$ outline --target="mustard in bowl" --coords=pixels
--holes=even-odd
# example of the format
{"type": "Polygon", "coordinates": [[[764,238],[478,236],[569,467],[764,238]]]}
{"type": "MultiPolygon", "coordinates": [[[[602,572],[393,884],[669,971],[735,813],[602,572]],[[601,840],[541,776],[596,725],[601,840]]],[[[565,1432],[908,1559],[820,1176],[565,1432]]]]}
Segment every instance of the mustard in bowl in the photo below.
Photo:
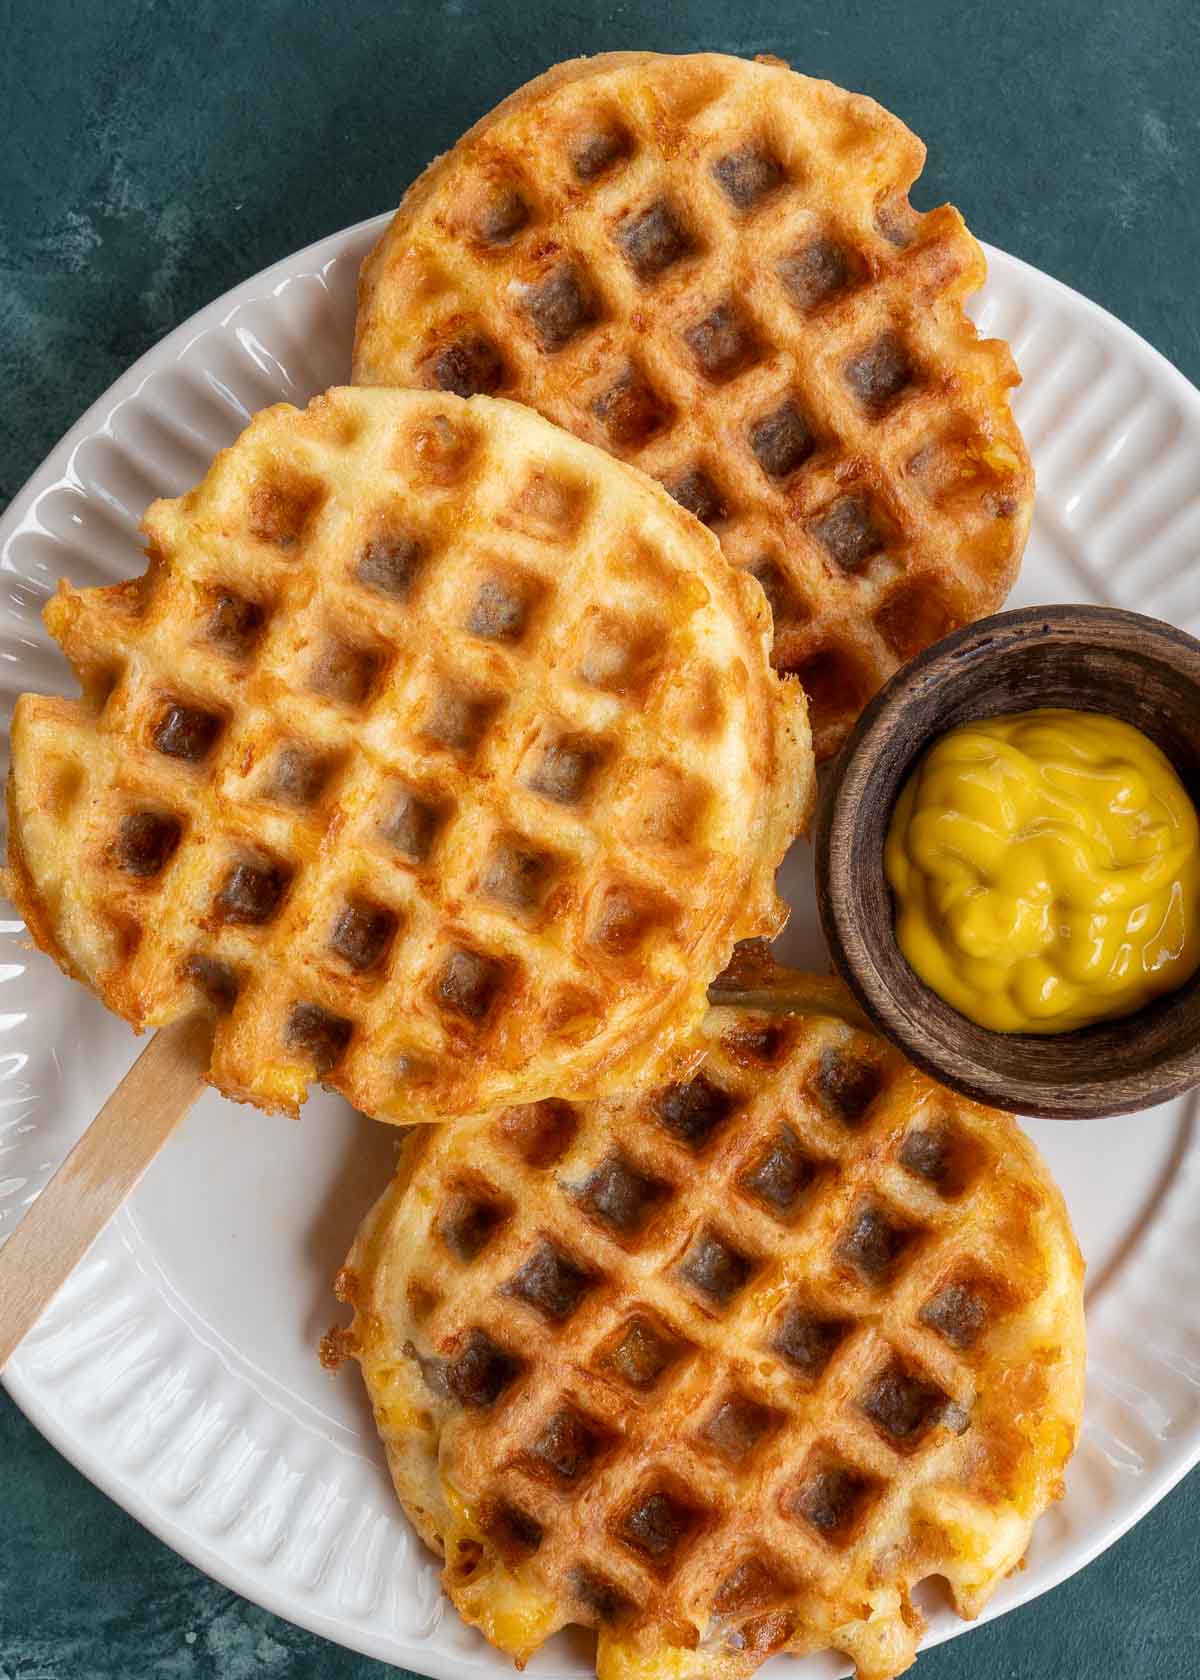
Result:
{"type": "Polygon", "coordinates": [[[1056,1033],[1127,1015],[1188,980],[1200,965],[1200,828],[1194,807],[1168,759],[1143,732],[1114,716],[1068,709],[1042,708],[967,721],[936,740],[909,777],[895,806],[884,850],[885,873],[894,898],[896,939],[909,964],[935,993],[976,1024],[1001,1032],[1056,1033]]]}
{"type": "Polygon", "coordinates": [[[871,702],[824,780],[814,830],[818,907],[832,959],[871,1021],[920,1067],[967,1095],[1021,1114],[1081,1119],[1145,1108],[1200,1085],[1200,894],[1196,811],[1200,806],[1200,642],[1170,625],[1122,609],[1059,605],[1000,613],[955,632],[903,667],[871,702]]]}

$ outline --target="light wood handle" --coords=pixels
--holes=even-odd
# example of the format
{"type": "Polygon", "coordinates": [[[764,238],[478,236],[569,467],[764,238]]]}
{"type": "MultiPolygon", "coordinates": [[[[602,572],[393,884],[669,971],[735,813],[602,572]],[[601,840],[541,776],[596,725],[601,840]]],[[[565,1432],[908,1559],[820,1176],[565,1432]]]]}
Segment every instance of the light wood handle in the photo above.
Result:
{"type": "Polygon", "coordinates": [[[199,1096],[211,1051],[212,1027],[204,1018],[194,1018],[159,1029],[0,1250],[0,1370],[136,1184],[168,1136],[199,1096]]]}

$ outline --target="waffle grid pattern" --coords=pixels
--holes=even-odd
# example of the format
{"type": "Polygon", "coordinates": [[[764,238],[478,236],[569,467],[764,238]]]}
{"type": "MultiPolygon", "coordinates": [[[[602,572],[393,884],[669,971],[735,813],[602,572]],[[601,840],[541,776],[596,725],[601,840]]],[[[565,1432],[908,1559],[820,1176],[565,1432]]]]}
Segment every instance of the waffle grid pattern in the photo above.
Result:
{"type": "Polygon", "coordinates": [[[151,568],[143,581],[56,598],[47,616],[84,685],[82,702],[26,697],[14,731],[19,845],[43,867],[57,859],[60,920],[86,930],[66,951],[79,969],[93,967],[112,1006],[136,1021],[165,1021],[205,1000],[220,1013],[212,1076],[230,1093],[290,1107],[317,1075],[374,1114],[443,1114],[466,1095],[479,1103],[552,1088],[565,1069],[597,1070],[685,1008],[703,1009],[703,979],[723,962],[739,914],[724,908],[750,887],[749,919],[777,917],[763,856],[777,843],[764,804],[770,784],[794,826],[802,769],[802,717],[772,689],[753,600],[731,589],[716,545],[705,555],[673,508],[525,411],[423,394],[340,392],[306,411],[268,410],[190,498],[150,509],[151,568]]]}
{"type": "Polygon", "coordinates": [[[980,249],[950,206],[919,216],[904,196],[924,160],[920,142],[873,102],[774,66],[713,57],[613,56],[553,72],[516,93],[425,174],[363,269],[355,362],[357,382],[422,384],[509,394],[650,473],[718,535],[730,559],[760,579],[774,610],[777,667],[800,676],[812,703],[818,754],[832,752],[867,698],[901,662],[952,628],[999,605],[1014,577],[1029,523],[1033,475],[1005,395],[1017,376],[1005,344],[978,339],[961,306],[985,275],[980,249]]]}
{"type": "MultiPolygon", "coordinates": [[[[1041,1174],[1004,1159],[1012,1123],[949,1097],[868,1034],[835,1019],[783,1019],[719,1010],[708,1017],[705,1062],[688,1080],[644,1098],[594,1106],[546,1104],[443,1133],[415,1169],[409,1205],[418,1204],[388,1296],[413,1330],[405,1352],[424,1374],[403,1386],[450,1403],[438,1460],[480,1520],[485,1544],[557,1604],[548,1629],[575,1620],[599,1626],[603,1640],[700,1645],[745,1672],[774,1650],[836,1647],[857,1658],[861,1673],[896,1673],[911,1660],[921,1625],[907,1592],[923,1574],[945,1570],[961,1612],[975,1614],[997,1577],[970,1589],[956,1572],[938,1486],[1016,1484],[1031,1450],[1008,1414],[1018,1371],[1048,1282],[1045,1257],[1020,1205],[1041,1174]],[[863,1626],[863,1603],[883,1616],[863,1626]]],[[[486,1600],[488,1566],[470,1539],[447,1547],[446,1588],[466,1614],[486,1600]]],[[[387,1440],[387,1358],[353,1335],[387,1440]]],[[[955,1516],[986,1557],[988,1520],[968,1497],[955,1516]]],[[[351,1255],[349,1296],[366,1301],[351,1255]]],[[[1053,1241],[1071,1247],[1064,1217],[1053,1241]]],[[[1069,1342],[1070,1318],[1053,1328],[1069,1342]]]]}

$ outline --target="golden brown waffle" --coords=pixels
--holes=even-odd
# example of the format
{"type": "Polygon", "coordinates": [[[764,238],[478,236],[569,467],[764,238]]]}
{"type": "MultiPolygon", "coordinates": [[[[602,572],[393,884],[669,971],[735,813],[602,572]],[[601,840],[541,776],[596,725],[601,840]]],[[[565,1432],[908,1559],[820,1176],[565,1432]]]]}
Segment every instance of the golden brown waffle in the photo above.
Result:
{"type": "Polygon", "coordinates": [[[146,517],[151,567],[141,580],[80,593],[63,586],[45,617],[82,681],[82,700],[22,696],[13,721],[9,856],[10,885],[37,942],[136,1026],[164,1023],[202,1006],[219,1016],[210,1077],[226,1094],[291,1110],[317,1076],[371,1115],[423,1120],[543,1096],[567,1083],[601,1091],[671,1044],[704,1013],[704,987],[742,933],[782,924],[772,873],[810,802],[812,758],[800,685],[780,683],[768,664],[769,616],[757,589],[727,566],[717,543],[648,480],[514,404],[441,394],[342,389],[298,411],[284,404],[261,413],[188,497],[154,503],[146,517]]]}
{"type": "Polygon", "coordinates": [[[566,1622],[596,1626],[601,1679],[749,1675],[770,1652],[834,1649],[855,1660],[860,1680],[885,1680],[910,1664],[923,1626],[909,1593],[928,1574],[945,1576],[958,1613],[972,1617],[1024,1553],[1034,1520],[1060,1489],[1080,1417],[1083,1375],[1082,1265],[1059,1193],[1014,1120],[943,1091],[867,1030],[839,985],[779,972],[771,1010],[714,1008],[704,1020],[685,1080],[649,1094],[587,1105],[556,1100],[409,1136],[396,1180],[364,1224],[337,1284],[355,1322],[326,1339],[325,1360],[360,1360],[401,1502],[426,1542],[445,1557],[444,1586],[463,1616],[520,1663],[566,1622]]]}
{"type": "Polygon", "coordinates": [[[999,606],[1015,578],[1032,511],[1033,474],[1006,395],[1018,377],[1005,343],[979,340],[962,303],[985,279],[984,255],[951,206],[919,216],[905,197],[926,156],[920,140],[872,100],[793,73],[777,61],[622,52],[561,65],[514,93],[421,176],[362,270],[354,380],[501,393],[533,405],[549,418],[648,471],[718,534],[731,561],[759,578],[775,612],[775,663],[805,683],[819,758],[834,750],[869,697],[903,661],[948,631],[999,606]]]}

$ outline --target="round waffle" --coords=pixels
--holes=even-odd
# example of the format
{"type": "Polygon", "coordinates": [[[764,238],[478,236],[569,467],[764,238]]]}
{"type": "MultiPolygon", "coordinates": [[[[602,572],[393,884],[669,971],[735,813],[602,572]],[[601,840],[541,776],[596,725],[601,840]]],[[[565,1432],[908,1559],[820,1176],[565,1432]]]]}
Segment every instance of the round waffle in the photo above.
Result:
{"type": "Polygon", "coordinates": [[[962,303],[985,279],[984,255],[951,206],[918,215],[905,196],[926,156],[919,139],[873,101],[766,61],[618,52],[560,65],[516,92],[423,173],[362,269],[354,381],[502,393],[533,405],[549,418],[651,473],[719,536],[730,561],[757,576],[774,608],[776,665],[799,676],[808,692],[818,757],[834,750],[869,697],[902,662],[948,631],[1000,606],[1016,574],[1032,514],[1033,474],[1006,395],[1018,376],[1005,343],[979,339],[962,303]]]}
{"type": "Polygon", "coordinates": [[[217,1019],[210,1078],[227,1095],[293,1110],[315,1076],[381,1119],[428,1119],[542,1097],[568,1083],[599,1092],[662,1052],[703,1014],[705,984],[743,933],[782,925],[772,873],[810,802],[813,763],[801,688],[780,682],[768,664],[769,616],[758,589],[727,566],[717,543],[650,481],[515,404],[436,393],[338,389],[299,412],[286,404],[262,412],[187,497],[154,503],[145,517],[151,565],[142,579],[78,593],[63,584],[45,616],[82,682],[82,699],[22,696],[13,723],[8,880],[36,942],[138,1028],[207,1007],[217,1019]]]}
{"type": "Polygon", "coordinates": [[[910,1665],[924,1624],[910,1592],[928,1574],[944,1576],[959,1614],[973,1617],[1025,1551],[1035,1519],[1060,1490],[1080,1418],[1083,1376],[1082,1264],[1059,1192],[1013,1119],[942,1090],[866,1029],[840,986],[778,971],[755,988],[773,1008],[712,1008],[691,1043],[692,1063],[681,1080],[639,1096],[592,1103],[549,1101],[406,1138],[398,1176],[365,1223],[337,1283],[355,1321],[326,1339],[324,1358],[360,1361],[401,1502],[425,1541],[445,1558],[444,1586],[461,1614],[520,1664],[564,1623],[597,1627],[600,1679],[748,1675],[773,1651],[837,1650],[855,1661],[860,1680],[884,1680],[910,1665]]]}

